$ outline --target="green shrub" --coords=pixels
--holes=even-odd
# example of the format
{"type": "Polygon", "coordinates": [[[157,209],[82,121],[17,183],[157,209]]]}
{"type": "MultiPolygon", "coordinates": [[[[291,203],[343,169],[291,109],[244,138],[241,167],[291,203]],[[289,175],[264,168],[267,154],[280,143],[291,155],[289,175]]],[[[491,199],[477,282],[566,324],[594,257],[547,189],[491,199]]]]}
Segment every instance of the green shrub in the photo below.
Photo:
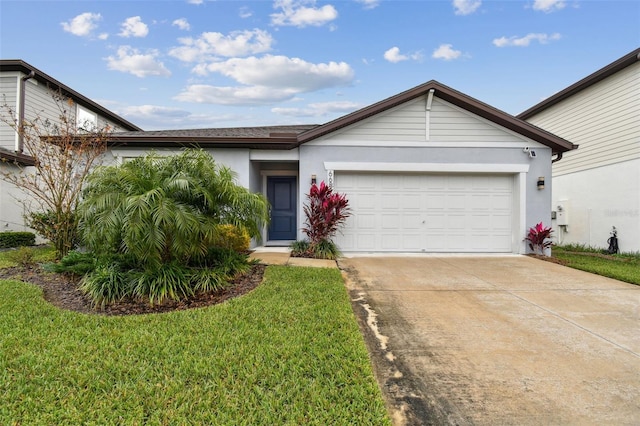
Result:
{"type": "Polygon", "coordinates": [[[25,267],[29,267],[35,264],[35,252],[33,248],[29,247],[22,246],[17,249],[11,252],[9,256],[10,260],[16,263],[20,266],[25,267]]]}
{"type": "Polygon", "coordinates": [[[66,266],[62,265],[58,268],[71,272],[79,270],[86,265],[88,269],[79,288],[92,299],[95,304],[103,305],[127,298],[135,298],[148,300],[150,304],[161,303],[167,299],[180,300],[199,292],[216,291],[225,287],[236,275],[249,271],[250,263],[247,254],[224,248],[211,247],[208,252],[206,258],[189,265],[184,265],[176,261],[163,264],[158,268],[150,269],[142,269],[137,267],[134,256],[120,254],[100,257],[89,264],[92,254],[72,252],[66,266]]]}
{"type": "Polygon", "coordinates": [[[119,300],[132,295],[131,286],[130,282],[131,278],[128,274],[119,269],[117,264],[100,265],[93,271],[85,275],[80,285],[80,290],[91,297],[93,303],[102,305],[119,300]]]}
{"type": "Polygon", "coordinates": [[[46,269],[52,272],[61,273],[69,273],[80,276],[84,275],[95,270],[97,263],[95,255],[89,252],[84,253],[76,251],[70,251],[64,258],[60,260],[60,262],[48,265],[46,269]]]}
{"type": "Polygon", "coordinates": [[[310,245],[309,241],[305,240],[298,240],[290,244],[291,255],[295,257],[304,257],[310,255],[309,251],[310,245]]]}
{"type": "Polygon", "coordinates": [[[23,246],[31,246],[35,245],[35,234],[31,232],[0,232],[0,248],[13,248],[23,246]]]}
{"type": "Polygon", "coordinates": [[[237,183],[235,174],[231,169],[217,164],[209,154],[201,150],[186,150],[182,154],[165,157],[154,155],[138,158],[118,166],[98,168],[89,176],[78,211],[80,228],[86,247],[101,256],[99,261],[112,255],[125,254],[134,259],[133,268],[125,269],[113,264],[113,273],[124,274],[122,281],[102,271],[100,280],[90,273],[85,286],[87,293],[112,300],[111,292],[100,291],[105,280],[122,284],[126,289],[116,289],[112,294],[125,294],[147,298],[151,303],[160,302],[165,298],[179,299],[203,286],[193,282],[202,269],[210,268],[207,250],[218,242],[225,247],[243,251],[249,247],[245,233],[258,239],[263,226],[268,220],[268,203],[264,195],[252,193],[237,183]]]}
{"type": "Polygon", "coordinates": [[[237,252],[244,252],[248,250],[250,245],[250,237],[246,229],[229,224],[225,224],[217,227],[217,234],[212,244],[217,247],[221,247],[233,250],[237,252]]]}
{"type": "Polygon", "coordinates": [[[313,253],[315,258],[322,259],[327,259],[334,260],[341,256],[341,252],[333,241],[327,240],[322,240],[313,245],[313,253]]]}
{"type": "Polygon", "coordinates": [[[306,240],[293,242],[290,246],[292,256],[297,257],[306,257],[320,259],[325,259],[334,260],[341,256],[341,252],[333,241],[324,239],[326,240],[321,240],[313,244],[306,240]]]}

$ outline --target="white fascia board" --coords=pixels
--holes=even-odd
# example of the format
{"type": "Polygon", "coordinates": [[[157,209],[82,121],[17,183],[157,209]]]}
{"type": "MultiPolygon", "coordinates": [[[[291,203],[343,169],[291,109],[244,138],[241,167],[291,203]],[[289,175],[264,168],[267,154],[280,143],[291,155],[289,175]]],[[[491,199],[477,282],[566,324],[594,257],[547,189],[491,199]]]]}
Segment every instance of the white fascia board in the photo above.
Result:
{"type": "Polygon", "coordinates": [[[396,148],[405,147],[409,148],[413,147],[446,148],[522,148],[527,147],[539,149],[549,148],[544,145],[536,141],[530,140],[526,141],[500,142],[479,142],[467,141],[463,142],[441,141],[434,140],[426,141],[366,140],[332,139],[324,139],[305,143],[305,146],[326,146],[357,147],[389,147],[396,148]]]}
{"type": "Polygon", "coordinates": [[[255,161],[299,161],[299,148],[288,150],[266,150],[254,149],[250,150],[250,160],[255,161]]]}
{"type": "Polygon", "coordinates": [[[404,163],[396,162],[392,163],[386,162],[324,162],[324,166],[326,170],[341,171],[395,172],[440,172],[461,173],[527,173],[529,169],[529,164],[494,164],[472,163],[404,163]]]}

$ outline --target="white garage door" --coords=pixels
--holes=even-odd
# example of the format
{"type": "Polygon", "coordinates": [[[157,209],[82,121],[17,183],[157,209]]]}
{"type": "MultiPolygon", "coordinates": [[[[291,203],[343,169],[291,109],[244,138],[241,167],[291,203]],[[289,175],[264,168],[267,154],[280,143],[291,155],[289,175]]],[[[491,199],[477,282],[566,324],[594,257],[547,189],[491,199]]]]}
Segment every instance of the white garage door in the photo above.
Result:
{"type": "Polygon", "coordinates": [[[513,231],[513,197],[514,177],[510,175],[430,174],[396,174],[353,172],[336,172],[334,186],[337,191],[346,194],[352,209],[352,214],[342,232],[337,235],[336,241],[343,251],[449,252],[511,252],[513,231]]]}

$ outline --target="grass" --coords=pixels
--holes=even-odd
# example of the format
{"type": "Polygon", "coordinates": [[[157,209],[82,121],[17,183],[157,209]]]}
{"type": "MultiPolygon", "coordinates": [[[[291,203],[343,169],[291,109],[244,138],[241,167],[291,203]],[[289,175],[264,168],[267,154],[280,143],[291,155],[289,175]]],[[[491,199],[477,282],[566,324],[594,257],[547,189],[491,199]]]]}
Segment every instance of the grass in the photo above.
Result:
{"type": "Polygon", "coordinates": [[[239,425],[381,425],[390,424],[380,391],[373,376],[367,352],[352,311],[339,270],[272,266],[267,269],[264,283],[248,295],[212,307],[161,314],[120,317],[92,316],[60,310],[43,300],[41,290],[35,286],[17,281],[0,280],[0,424],[79,424],[96,425],[125,424],[181,425],[186,424],[239,425]]]}
{"type": "Polygon", "coordinates": [[[636,253],[630,253],[611,255],[602,254],[601,250],[583,246],[571,245],[573,246],[555,246],[552,250],[552,256],[560,260],[567,266],[634,284],[640,285],[640,254],[636,253]]]}
{"type": "MultiPolygon", "coordinates": [[[[37,246],[33,247],[26,247],[27,250],[31,249],[34,255],[33,260],[37,263],[52,262],[55,258],[55,251],[53,247],[49,246],[37,246]]],[[[18,248],[14,249],[9,249],[0,251],[0,268],[4,268],[17,266],[16,253],[21,249],[18,248]]]]}

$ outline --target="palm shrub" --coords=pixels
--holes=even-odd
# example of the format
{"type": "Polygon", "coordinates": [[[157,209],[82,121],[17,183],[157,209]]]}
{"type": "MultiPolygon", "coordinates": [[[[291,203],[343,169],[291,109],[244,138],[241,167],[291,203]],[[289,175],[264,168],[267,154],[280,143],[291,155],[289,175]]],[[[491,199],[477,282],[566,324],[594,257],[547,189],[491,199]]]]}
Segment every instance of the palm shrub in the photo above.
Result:
{"type": "Polygon", "coordinates": [[[346,221],[350,215],[350,209],[345,194],[334,193],[332,188],[326,185],[324,181],[319,185],[313,184],[307,197],[307,203],[303,208],[306,218],[305,226],[303,230],[308,239],[308,244],[307,253],[313,257],[332,259],[339,257],[340,253],[332,239],[335,234],[346,221]]]}
{"type": "MultiPolygon", "coordinates": [[[[151,303],[160,302],[167,298],[178,299],[192,294],[195,288],[211,287],[197,283],[197,277],[203,275],[200,269],[206,265],[210,247],[220,244],[220,230],[225,228],[221,225],[231,225],[258,239],[263,225],[268,219],[268,204],[264,196],[252,193],[236,183],[235,174],[229,168],[218,165],[210,155],[201,150],[186,150],[179,155],[164,157],[153,154],[135,159],[119,166],[101,167],[88,177],[82,203],[78,206],[79,228],[84,244],[99,258],[111,258],[116,254],[126,255],[135,267],[129,269],[120,262],[108,262],[85,278],[84,291],[98,297],[93,299],[103,302],[129,296],[148,298],[151,303]],[[102,290],[93,293],[90,287],[102,288],[102,281],[113,282],[118,291],[102,290]],[[99,273],[105,280],[95,280],[99,273]]],[[[221,282],[229,277],[224,275],[221,282]]]]}

